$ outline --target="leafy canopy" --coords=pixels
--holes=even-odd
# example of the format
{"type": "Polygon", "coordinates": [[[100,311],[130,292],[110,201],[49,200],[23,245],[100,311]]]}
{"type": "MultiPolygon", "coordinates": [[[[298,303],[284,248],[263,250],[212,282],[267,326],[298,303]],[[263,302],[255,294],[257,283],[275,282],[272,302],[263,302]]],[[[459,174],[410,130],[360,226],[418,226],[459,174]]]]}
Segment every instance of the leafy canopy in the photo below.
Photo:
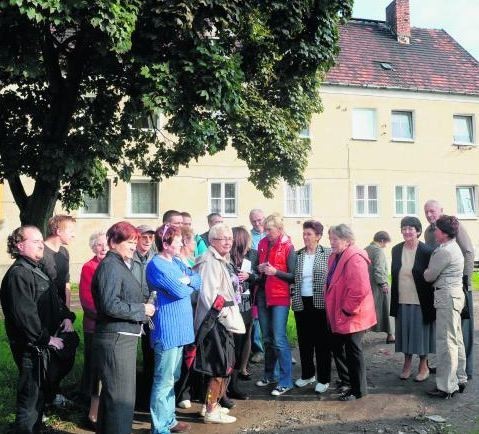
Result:
{"type": "Polygon", "coordinates": [[[139,169],[156,180],[174,175],[180,166],[209,153],[214,154],[231,144],[250,169],[250,181],[268,197],[281,177],[291,184],[301,183],[310,143],[298,137],[298,132],[307,125],[312,113],[321,110],[318,88],[323,75],[333,64],[337,53],[338,23],[351,15],[352,0],[281,0],[263,1],[241,0],[0,0],[0,179],[8,180],[21,211],[28,209],[36,197],[60,198],[67,209],[80,206],[84,194],[96,195],[101,190],[108,164],[122,180],[128,180],[134,170],[139,169]],[[163,132],[135,128],[147,114],[162,112],[168,120],[163,132]],[[35,179],[36,187],[29,197],[20,183],[20,174],[35,179]]]}

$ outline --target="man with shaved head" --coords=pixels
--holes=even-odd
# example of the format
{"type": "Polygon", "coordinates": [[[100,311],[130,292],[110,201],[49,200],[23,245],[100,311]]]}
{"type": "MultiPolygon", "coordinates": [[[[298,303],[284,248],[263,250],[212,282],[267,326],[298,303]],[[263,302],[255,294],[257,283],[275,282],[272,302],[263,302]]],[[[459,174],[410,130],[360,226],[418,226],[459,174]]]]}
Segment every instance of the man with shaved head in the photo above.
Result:
{"type": "MultiPolygon", "coordinates": [[[[466,358],[466,372],[469,379],[472,378],[473,372],[474,323],[472,288],[472,274],[474,266],[474,250],[472,242],[463,225],[459,224],[456,240],[461,250],[464,258],[463,282],[466,298],[466,304],[469,309],[469,314],[470,318],[463,318],[461,322],[466,358]]],[[[433,247],[438,247],[434,234],[436,227],[436,222],[443,214],[443,209],[440,203],[436,200],[428,200],[424,206],[424,210],[426,218],[430,224],[424,232],[425,243],[433,247]]]]}

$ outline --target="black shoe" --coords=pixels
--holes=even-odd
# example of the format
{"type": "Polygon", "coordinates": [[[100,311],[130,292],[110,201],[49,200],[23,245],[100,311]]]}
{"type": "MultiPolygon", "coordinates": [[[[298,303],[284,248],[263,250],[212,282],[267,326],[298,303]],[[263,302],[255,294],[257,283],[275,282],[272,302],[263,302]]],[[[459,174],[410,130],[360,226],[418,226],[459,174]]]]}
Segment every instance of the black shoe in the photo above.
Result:
{"type": "Polygon", "coordinates": [[[246,373],[246,374],[240,372],[238,375],[238,379],[242,380],[243,381],[250,381],[251,379],[251,375],[250,373],[246,373]]]}
{"type": "Polygon", "coordinates": [[[236,407],[236,405],[234,401],[226,396],[223,396],[220,400],[219,402],[222,407],[229,409],[236,407]]]}
{"type": "Polygon", "coordinates": [[[249,398],[249,397],[246,393],[242,392],[239,390],[228,390],[228,397],[231,398],[241,400],[248,400],[249,398]]]}
{"type": "Polygon", "coordinates": [[[358,399],[355,395],[350,392],[349,393],[343,394],[340,395],[338,399],[340,401],[353,401],[357,399],[358,399]]]}
{"type": "Polygon", "coordinates": [[[463,393],[466,387],[467,383],[459,383],[458,385],[459,389],[459,393],[463,393]]]}
{"type": "Polygon", "coordinates": [[[449,399],[453,397],[456,392],[449,393],[438,389],[437,388],[427,392],[428,395],[432,397],[435,397],[445,399],[449,399]]]}

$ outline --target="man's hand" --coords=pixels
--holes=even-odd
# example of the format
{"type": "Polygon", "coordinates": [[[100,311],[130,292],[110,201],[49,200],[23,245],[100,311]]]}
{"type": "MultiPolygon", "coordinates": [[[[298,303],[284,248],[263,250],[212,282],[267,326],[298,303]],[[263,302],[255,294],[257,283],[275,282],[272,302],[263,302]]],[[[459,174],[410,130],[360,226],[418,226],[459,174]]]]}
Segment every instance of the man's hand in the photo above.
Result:
{"type": "Polygon", "coordinates": [[[74,330],[74,328],[71,320],[69,319],[64,319],[62,323],[61,322],[61,327],[62,331],[67,332],[73,332],[74,330]]]}
{"type": "Polygon", "coordinates": [[[54,348],[59,350],[63,349],[64,346],[63,339],[57,337],[51,336],[48,345],[54,348]]]}
{"type": "Polygon", "coordinates": [[[382,285],[381,288],[383,292],[383,293],[387,294],[388,293],[390,289],[388,284],[386,283],[382,285]]]}

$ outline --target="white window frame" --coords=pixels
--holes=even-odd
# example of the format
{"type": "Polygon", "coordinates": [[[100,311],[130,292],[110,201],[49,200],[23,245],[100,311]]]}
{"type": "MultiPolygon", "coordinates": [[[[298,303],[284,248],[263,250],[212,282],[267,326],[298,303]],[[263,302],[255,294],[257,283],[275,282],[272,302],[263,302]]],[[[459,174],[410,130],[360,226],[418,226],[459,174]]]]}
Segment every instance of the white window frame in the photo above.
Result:
{"type": "Polygon", "coordinates": [[[159,182],[153,182],[148,178],[136,178],[131,180],[127,185],[127,210],[126,215],[130,218],[155,218],[159,216],[159,210],[160,206],[159,205],[160,187],[159,182]],[[156,184],[156,212],[152,213],[133,213],[132,206],[132,190],[131,185],[137,183],[135,184],[141,183],[146,184],[151,183],[156,184]]]}
{"type": "Polygon", "coordinates": [[[355,217],[379,217],[380,213],[380,192],[379,185],[372,183],[367,184],[354,184],[354,202],[353,204],[354,214],[355,217]],[[357,187],[361,186],[365,188],[365,198],[363,199],[365,203],[365,210],[366,212],[362,214],[358,213],[357,206],[358,201],[357,194],[357,187]],[[369,205],[368,188],[370,187],[375,187],[376,191],[377,213],[369,213],[369,205]]]}
{"type": "Polygon", "coordinates": [[[311,138],[311,134],[310,127],[308,126],[300,130],[299,134],[299,138],[305,139],[309,139],[311,138]]]}
{"type": "Polygon", "coordinates": [[[306,182],[300,186],[291,186],[284,182],[284,195],[283,193],[284,201],[284,217],[310,217],[312,214],[313,201],[312,192],[312,186],[310,182],[306,182]],[[288,209],[288,190],[290,189],[294,191],[295,197],[295,206],[296,210],[300,210],[300,197],[298,194],[298,189],[307,187],[309,191],[309,213],[291,212],[288,209]]]}
{"type": "Polygon", "coordinates": [[[475,139],[476,133],[475,116],[472,114],[455,113],[453,116],[453,144],[455,145],[472,146],[476,146],[476,137],[475,139]],[[456,118],[459,118],[470,119],[471,131],[471,140],[469,141],[456,141],[455,138],[455,122],[456,118]]]}
{"type": "Polygon", "coordinates": [[[404,184],[402,185],[394,185],[394,201],[393,206],[394,208],[393,215],[397,217],[402,217],[408,215],[418,216],[418,189],[416,185],[410,185],[404,184]],[[408,212],[407,207],[408,200],[407,199],[407,188],[414,188],[414,204],[416,212],[412,213],[408,212]],[[397,205],[398,199],[396,195],[396,188],[401,187],[403,196],[402,197],[403,206],[404,212],[399,214],[397,211],[397,205]]]}
{"type": "Polygon", "coordinates": [[[214,180],[210,180],[208,186],[208,205],[209,213],[218,212],[212,210],[212,197],[211,192],[212,184],[221,184],[221,197],[219,198],[221,201],[221,205],[219,213],[223,217],[237,217],[238,213],[239,201],[238,202],[239,192],[239,182],[236,180],[214,180]],[[235,213],[226,213],[225,208],[225,184],[235,184],[235,195],[234,199],[235,207],[235,213]]]}
{"type": "Polygon", "coordinates": [[[80,207],[79,209],[78,216],[82,218],[110,218],[111,214],[112,204],[112,183],[110,178],[105,179],[109,193],[108,200],[108,209],[107,213],[89,213],[84,206],[80,207]]]}
{"type": "Polygon", "coordinates": [[[477,185],[456,185],[456,199],[457,217],[463,219],[477,219],[477,215],[478,211],[477,207],[478,201],[478,189],[477,185]],[[473,211],[470,213],[460,213],[458,205],[458,194],[460,189],[472,189],[472,205],[473,211]]]}
{"type": "Polygon", "coordinates": [[[362,140],[373,141],[377,140],[378,134],[378,127],[377,122],[378,124],[377,110],[374,108],[353,108],[352,111],[351,128],[352,136],[351,134],[353,140],[362,140]],[[358,130],[355,125],[356,125],[355,114],[366,113],[372,113],[373,118],[372,120],[373,124],[372,135],[362,135],[358,133],[358,130]]]}
{"type": "Polygon", "coordinates": [[[415,112],[411,110],[392,110],[391,113],[391,139],[392,141],[403,142],[414,142],[415,140],[415,112]],[[394,137],[393,132],[393,118],[395,114],[404,114],[408,115],[410,120],[411,126],[411,137],[394,137]]]}

